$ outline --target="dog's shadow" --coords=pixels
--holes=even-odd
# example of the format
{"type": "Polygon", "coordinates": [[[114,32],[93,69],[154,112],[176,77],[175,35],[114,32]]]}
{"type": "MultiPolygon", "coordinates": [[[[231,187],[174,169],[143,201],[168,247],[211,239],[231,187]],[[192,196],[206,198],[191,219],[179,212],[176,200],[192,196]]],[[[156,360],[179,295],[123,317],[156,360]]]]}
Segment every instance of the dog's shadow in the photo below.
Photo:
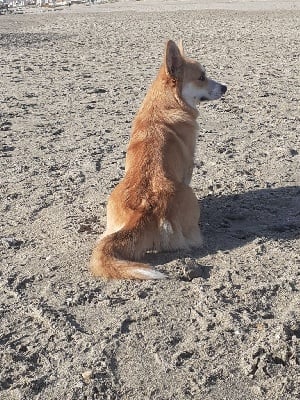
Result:
{"type": "MultiPolygon", "coordinates": [[[[145,258],[153,265],[163,264],[179,258],[194,257],[201,257],[221,251],[228,251],[240,247],[257,238],[262,238],[276,240],[290,240],[300,238],[300,187],[292,186],[274,189],[260,189],[239,194],[231,195],[223,195],[217,196],[211,195],[199,200],[201,212],[201,227],[204,237],[204,246],[200,249],[195,249],[188,251],[180,251],[171,253],[147,254],[145,258]]],[[[205,278],[209,278],[209,273],[206,272],[206,276],[201,276],[205,278]]]]}

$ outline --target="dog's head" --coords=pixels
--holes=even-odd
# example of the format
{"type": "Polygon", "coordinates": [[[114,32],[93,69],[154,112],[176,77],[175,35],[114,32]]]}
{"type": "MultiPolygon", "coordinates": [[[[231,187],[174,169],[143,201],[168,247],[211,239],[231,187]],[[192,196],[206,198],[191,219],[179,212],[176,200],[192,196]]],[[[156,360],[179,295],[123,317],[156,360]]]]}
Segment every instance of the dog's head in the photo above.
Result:
{"type": "Polygon", "coordinates": [[[195,108],[198,103],[202,101],[217,100],[228,90],[226,86],[213,80],[208,78],[206,75],[205,69],[197,62],[186,57],[185,57],[181,41],[177,47],[175,42],[169,40],[166,45],[165,60],[165,64],[166,72],[174,81],[178,82],[180,89],[180,97],[190,106],[195,108]]]}

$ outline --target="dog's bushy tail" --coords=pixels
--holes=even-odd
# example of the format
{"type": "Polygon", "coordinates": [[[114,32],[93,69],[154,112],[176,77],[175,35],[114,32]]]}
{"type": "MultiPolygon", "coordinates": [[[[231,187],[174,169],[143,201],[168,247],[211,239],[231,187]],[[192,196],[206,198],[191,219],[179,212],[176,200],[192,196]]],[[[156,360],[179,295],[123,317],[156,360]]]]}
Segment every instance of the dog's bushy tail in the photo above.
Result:
{"type": "Polygon", "coordinates": [[[141,220],[133,226],[128,225],[116,232],[103,237],[96,245],[93,251],[90,264],[91,273],[95,276],[113,279],[139,279],[143,280],[152,279],[161,279],[165,278],[165,275],[151,268],[149,265],[129,260],[134,258],[134,251],[136,248],[138,240],[141,239],[142,225],[141,220]]]}

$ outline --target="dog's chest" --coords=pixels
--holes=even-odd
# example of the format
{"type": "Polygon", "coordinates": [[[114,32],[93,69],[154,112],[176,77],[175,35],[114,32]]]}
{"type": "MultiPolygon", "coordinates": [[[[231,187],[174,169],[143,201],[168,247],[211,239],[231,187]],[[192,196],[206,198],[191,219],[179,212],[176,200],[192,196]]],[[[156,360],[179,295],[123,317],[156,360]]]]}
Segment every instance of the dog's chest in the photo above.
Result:
{"type": "Polygon", "coordinates": [[[182,159],[183,161],[181,165],[182,169],[181,173],[182,175],[182,182],[186,184],[189,184],[191,180],[193,170],[194,162],[194,157],[196,142],[196,132],[188,132],[190,133],[186,135],[181,137],[181,149],[182,159]]]}
{"type": "Polygon", "coordinates": [[[188,166],[183,177],[183,183],[187,184],[188,185],[190,184],[192,176],[193,168],[193,162],[192,164],[188,166]]]}

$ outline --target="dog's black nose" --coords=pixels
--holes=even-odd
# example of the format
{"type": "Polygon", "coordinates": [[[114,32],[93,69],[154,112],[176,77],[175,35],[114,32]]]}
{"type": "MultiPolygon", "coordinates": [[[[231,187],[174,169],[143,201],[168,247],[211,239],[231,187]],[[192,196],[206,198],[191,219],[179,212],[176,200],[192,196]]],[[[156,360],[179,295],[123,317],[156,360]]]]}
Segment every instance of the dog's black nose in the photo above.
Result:
{"type": "Polygon", "coordinates": [[[227,90],[227,87],[225,85],[221,85],[221,90],[222,94],[225,94],[227,90]]]}

